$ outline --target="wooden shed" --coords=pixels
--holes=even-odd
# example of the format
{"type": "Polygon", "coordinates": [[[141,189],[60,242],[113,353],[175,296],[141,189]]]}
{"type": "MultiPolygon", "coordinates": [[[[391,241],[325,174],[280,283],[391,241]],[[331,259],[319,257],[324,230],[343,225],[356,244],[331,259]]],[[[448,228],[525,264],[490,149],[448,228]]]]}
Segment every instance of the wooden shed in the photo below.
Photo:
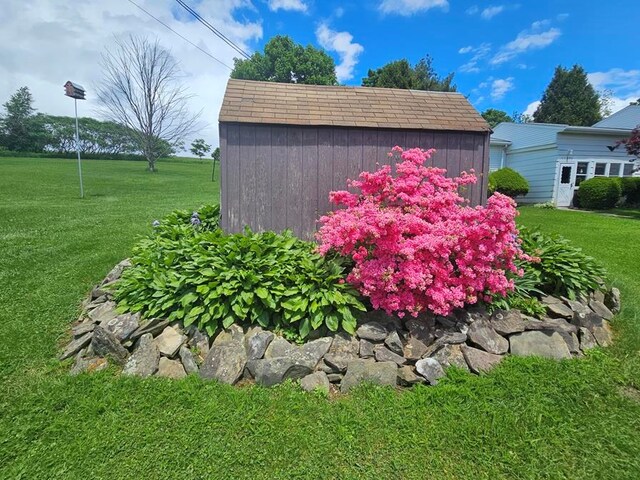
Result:
{"type": "Polygon", "coordinates": [[[317,227],[316,220],[331,209],[328,197],[330,191],[345,189],[347,179],[355,179],[362,170],[374,171],[377,165],[391,162],[388,153],[396,144],[406,149],[416,147],[437,149],[431,160],[434,166],[446,168],[451,177],[473,168],[482,177],[466,193],[474,205],[485,202],[489,161],[489,126],[461,93],[451,93],[379,88],[303,85],[230,79],[228,83],[219,118],[221,161],[221,225],[227,232],[240,232],[246,224],[254,231],[290,229],[301,238],[312,239],[317,227]]]}

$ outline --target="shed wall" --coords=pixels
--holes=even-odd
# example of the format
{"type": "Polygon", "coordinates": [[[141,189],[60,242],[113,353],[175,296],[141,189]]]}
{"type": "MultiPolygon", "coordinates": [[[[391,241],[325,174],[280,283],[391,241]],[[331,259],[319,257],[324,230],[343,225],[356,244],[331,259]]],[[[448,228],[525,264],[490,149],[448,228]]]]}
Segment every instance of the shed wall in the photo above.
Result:
{"type": "Polygon", "coordinates": [[[362,170],[374,171],[377,164],[389,164],[391,160],[387,154],[395,144],[407,148],[437,148],[431,159],[433,165],[447,169],[449,175],[457,175],[462,171],[474,168],[479,177],[478,183],[469,187],[466,195],[473,204],[482,204],[486,199],[487,178],[489,166],[489,133],[330,127],[306,127],[222,122],[220,126],[221,172],[221,225],[227,232],[240,232],[247,225],[254,231],[291,229],[300,238],[312,239],[316,230],[316,220],[331,209],[328,197],[330,191],[345,189],[347,179],[355,179],[362,170]]]}

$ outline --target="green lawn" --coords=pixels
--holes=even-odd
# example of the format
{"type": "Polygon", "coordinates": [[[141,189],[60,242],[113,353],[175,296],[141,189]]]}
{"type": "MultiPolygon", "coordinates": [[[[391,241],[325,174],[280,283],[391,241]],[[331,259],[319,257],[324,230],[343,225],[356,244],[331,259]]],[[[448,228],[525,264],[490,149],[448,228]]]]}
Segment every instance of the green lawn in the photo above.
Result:
{"type": "Polygon", "coordinates": [[[123,378],[110,371],[71,378],[55,358],[84,295],[115,263],[127,255],[138,234],[149,232],[151,222],[173,208],[193,208],[217,198],[216,185],[210,182],[210,163],[160,163],[158,174],[147,174],[142,163],[114,161],[85,161],[86,201],[78,200],[75,162],[49,159],[0,159],[0,477],[29,479],[42,478],[130,478],[275,479],[279,478],[522,479],[637,479],[640,475],[640,404],[636,388],[640,387],[640,226],[636,220],[564,211],[523,209],[521,222],[565,235],[607,265],[613,281],[622,291],[624,309],[614,323],[620,338],[614,347],[590,354],[586,359],[559,363],[537,359],[509,359],[489,375],[478,377],[453,371],[438,387],[401,392],[365,386],[349,396],[330,399],[304,393],[292,384],[271,389],[228,387],[191,378],[181,381],[123,378]]]}

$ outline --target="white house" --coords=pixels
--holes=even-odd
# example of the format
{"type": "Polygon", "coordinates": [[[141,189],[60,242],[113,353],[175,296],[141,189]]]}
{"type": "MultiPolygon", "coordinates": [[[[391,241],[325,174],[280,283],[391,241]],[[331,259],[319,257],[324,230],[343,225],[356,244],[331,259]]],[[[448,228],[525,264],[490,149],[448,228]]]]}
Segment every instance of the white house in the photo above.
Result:
{"type": "Polygon", "coordinates": [[[518,203],[535,203],[552,202],[558,206],[570,206],[576,191],[583,180],[597,176],[632,176],[638,164],[637,158],[627,154],[624,146],[616,143],[630,135],[631,130],[640,124],[640,106],[631,105],[590,127],[578,127],[560,124],[521,123],[501,123],[495,127],[490,142],[490,171],[505,167],[512,168],[524,176],[529,182],[530,190],[527,196],[518,199],[518,203]]]}

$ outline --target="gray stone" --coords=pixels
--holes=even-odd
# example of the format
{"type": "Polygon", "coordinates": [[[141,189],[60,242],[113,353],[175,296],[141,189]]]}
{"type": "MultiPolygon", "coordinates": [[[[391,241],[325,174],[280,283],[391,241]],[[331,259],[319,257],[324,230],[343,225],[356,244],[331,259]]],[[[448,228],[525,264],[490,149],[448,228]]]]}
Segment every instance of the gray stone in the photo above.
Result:
{"type": "Polygon", "coordinates": [[[168,326],[171,324],[170,320],[159,318],[153,318],[145,323],[139,326],[137,330],[131,334],[129,338],[132,340],[135,340],[143,335],[148,333],[155,336],[164,330],[168,326]]]}
{"type": "Polygon", "coordinates": [[[171,326],[167,326],[160,335],[155,338],[154,340],[161,354],[168,357],[174,357],[177,353],[182,345],[186,340],[186,336],[182,335],[171,326]]]}
{"type": "Polygon", "coordinates": [[[380,342],[385,340],[388,333],[386,328],[381,324],[377,322],[368,322],[363,324],[357,329],[356,334],[359,338],[376,342],[380,342]]]}
{"type": "Polygon", "coordinates": [[[374,348],[374,355],[377,362],[393,362],[400,366],[406,364],[406,359],[403,357],[394,353],[384,346],[382,345],[376,345],[374,348]]]}
{"type": "Polygon", "coordinates": [[[332,343],[328,353],[333,354],[342,354],[349,355],[353,357],[357,357],[359,350],[359,341],[355,337],[343,332],[341,332],[334,335],[332,343]]]}
{"type": "Polygon", "coordinates": [[[540,331],[545,330],[556,331],[561,332],[574,333],[578,332],[576,326],[570,323],[562,318],[546,318],[543,320],[538,320],[534,319],[525,321],[525,331],[536,330],[540,331]]]}
{"type": "Polygon", "coordinates": [[[403,351],[403,355],[406,359],[411,361],[415,361],[421,358],[427,351],[429,347],[415,337],[409,337],[404,347],[403,351]]]}
{"type": "Polygon", "coordinates": [[[599,302],[604,303],[605,299],[605,293],[601,290],[596,290],[591,294],[591,298],[599,302]]]}
{"type": "Polygon", "coordinates": [[[464,358],[460,344],[452,345],[447,344],[434,353],[432,357],[436,359],[441,364],[444,369],[452,366],[468,371],[470,370],[464,358]]]}
{"type": "Polygon", "coordinates": [[[574,313],[588,313],[591,311],[588,306],[576,300],[572,300],[567,298],[563,300],[565,301],[565,302],[574,313]]]}
{"type": "Polygon", "coordinates": [[[193,328],[189,333],[189,337],[188,344],[195,352],[196,361],[200,364],[204,361],[209,351],[210,347],[210,341],[209,337],[206,332],[203,332],[196,328],[193,328]]]}
{"type": "Polygon", "coordinates": [[[186,345],[182,345],[179,351],[179,355],[186,374],[198,373],[199,368],[196,359],[194,355],[191,351],[186,345]]]}
{"type": "Polygon", "coordinates": [[[119,364],[124,364],[128,356],[128,352],[119,342],[115,336],[98,325],[94,329],[91,342],[91,346],[96,355],[101,356],[111,356],[115,362],[119,364]]]}
{"type": "Polygon", "coordinates": [[[274,334],[272,332],[264,331],[258,331],[245,338],[245,342],[248,360],[255,360],[263,357],[267,348],[274,338],[274,334]]]}
{"type": "Polygon", "coordinates": [[[102,286],[112,283],[120,278],[124,269],[130,267],[131,263],[130,259],[124,259],[115,266],[112,269],[107,275],[101,283],[102,286]]]}
{"type": "Polygon", "coordinates": [[[242,343],[244,340],[244,331],[239,325],[233,324],[230,327],[220,332],[213,342],[213,345],[220,345],[228,343],[242,343]]]}
{"type": "Polygon", "coordinates": [[[612,342],[612,332],[609,323],[604,320],[601,326],[594,327],[591,331],[597,342],[601,347],[605,347],[609,346],[612,342]]]}
{"type": "Polygon", "coordinates": [[[600,301],[596,300],[591,300],[589,303],[589,307],[598,315],[607,320],[611,320],[614,316],[612,312],[605,305],[605,304],[600,301]]]}
{"type": "Polygon", "coordinates": [[[399,355],[403,355],[403,344],[398,333],[394,330],[387,336],[384,343],[391,351],[399,355]]]}
{"type": "Polygon", "coordinates": [[[139,326],[140,313],[136,313],[134,314],[123,314],[109,320],[105,320],[100,323],[101,327],[110,332],[121,342],[129,338],[133,332],[137,330],[139,326]]]}
{"type": "Polygon", "coordinates": [[[346,370],[349,363],[357,358],[357,356],[349,354],[343,353],[329,353],[324,356],[324,362],[330,369],[332,373],[344,373],[346,370]]]}
{"type": "Polygon", "coordinates": [[[337,373],[330,373],[326,375],[330,383],[337,383],[341,382],[344,376],[344,375],[337,373]]]}
{"type": "Polygon", "coordinates": [[[395,386],[397,383],[397,365],[393,362],[372,362],[358,359],[349,363],[346,373],[341,383],[341,393],[348,393],[352,388],[364,382],[380,385],[388,385],[395,386]]]}
{"type": "Polygon", "coordinates": [[[264,354],[264,358],[268,359],[292,356],[295,351],[296,351],[296,347],[283,338],[278,336],[276,336],[270,343],[266,349],[264,354]]]}
{"type": "Polygon", "coordinates": [[[477,374],[488,372],[501,362],[504,356],[492,354],[466,345],[462,345],[461,348],[463,355],[471,371],[477,374]]]}
{"type": "Polygon", "coordinates": [[[230,341],[225,343],[212,345],[199,371],[200,376],[204,379],[213,379],[226,384],[234,384],[240,379],[247,364],[247,355],[243,342],[230,341]]]}
{"type": "Polygon", "coordinates": [[[178,379],[186,377],[186,373],[181,362],[177,360],[172,360],[165,357],[161,357],[159,361],[158,372],[157,370],[156,376],[165,377],[167,378],[178,379]]]}
{"type": "Polygon", "coordinates": [[[82,336],[71,341],[67,346],[62,354],[60,355],[59,360],[64,360],[71,357],[77,353],[82,349],[88,345],[92,340],[92,332],[87,332],[82,336]]]}
{"type": "Polygon", "coordinates": [[[566,343],[569,350],[572,354],[576,354],[580,352],[580,346],[577,334],[575,333],[570,333],[562,331],[557,331],[562,337],[566,343]]]}
{"type": "Polygon", "coordinates": [[[284,357],[277,358],[253,360],[246,364],[252,376],[255,378],[256,382],[264,386],[272,386],[283,382],[288,379],[296,380],[304,377],[312,373],[312,369],[305,365],[298,364],[290,358],[284,357]]]}
{"type": "Polygon", "coordinates": [[[545,305],[557,304],[561,304],[562,302],[563,301],[559,298],[554,296],[547,295],[543,295],[541,299],[542,303],[547,304],[545,305]]]}
{"type": "Polygon", "coordinates": [[[414,367],[407,365],[399,368],[397,372],[397,381],[399,385],[406,386],[411,386],[420,383],[425,383],[424,377],[417,375],[414,371],[414,367]]]}
{"type": "Polygon", "coordinates": [[[469,341],[490,353],[497,354],[502,354],[507,352],[509,347],[509,342],[503,337],[498,334],[491,326],[490,322],[483,320],[479,320],[472,323],[469,327],[467,334],[469,341]]]}
{"type": "Polygon", "coordinates": [[[434,331],[435,325],[435,320],[432,316],[427,316],[422,319],[411,318],[405,322],[406,327],[409,333],[409,339],[414,338],[423,343],[424,345],[429,346],[435,339],[434,331]]]}
{"type": "Polygon", "coordinates": [[[374,355],[374,345],[372,342],[362,339],[364,340],[360,340],[359,345],[359,356],[362,358],[372,358],[374,355]]]}
{"type": "Polygon", "coordinates": [[[106,297],[109,292],[99,286],[95,286],[92,290],[90,296],[91,300],[95,300],[101,297],[106,297]]]}
{"type": "Polygon", "coordinates": [[[109,363],[107,358],[101,357],[85,357],[80,354],[79,353],[74,364],[70,371],[70,375],[74,376],[83,373],[92,373],[97,372],[103,370],[108,367],[109,363]]]}
{"type": "Polygon", "coordinates": [[[319,390],[325,393],[329,393],[330,383],[326,373],[319,371],[310,374],[304,377],[300,380],[300,384],[303,390],[309,392],[319,390]]]}
{"type": "Polygon", "coordinates": [[[332,344],[334,338],[328,337],[323,337],[316,340],[306,343],[300,347],[293,353],[293,357],[297,362],[308,366],[313,369],[321,360],[328,351],[332,344]]]}
{"type": "Polygon", "coordinates": [[[431,385],[436,385],[439,379],[445,376],[445,373],[443,369],[441,364],[434,358],[429,357],[417,361],[415,366],[417,373],[424,377],[431,385]]]}
{"type": "Polygon", "coordinates": [[[160,358],[160,353],[154,342],[151,334],[147,333],[141,337],[136,348],[133,353],[128,359],[123,370],[123,374],[144,377],[148,377],[154,374],[158,369],[160,358]]]}
{"type": "Polygon", "coordinates": [[[468,338],[468,334],[461,332],[447,332],[438,340],[444,344],[460,344],[466,342],[468,338]]]}
{"type": "Polygon", "coordinates": [[[80,337],[88,333],[93,331],[95,327],[95,324],[91,322],[82,322],[72,327],[72,335],[75,337],[80,337]]]}
{"type": "Polygon", "coordinates": [[[596,313],[592,312],[584,313],[580,313],[576,312],[572,319],[572,324],[578,327],[584,327],[590,330],[594,328],[602,326],[604,320],[601,316],[596,313]]]}
{"type": "Polygon", "coordinates": [[[552,317],[557,317],[571,319],[573,315],[573,311],[567,306],[562,303],[553,303],[551,304],[547,304],[547,310],[552,317]]]}
{"type": "Polygon", "coordinates": [[[493,313],[491,317],[491,322],[490,324],[497,333],[501,335],[509,335],[515,333],[524,331],[525,326],[520,313],[518,310],[511,310],[498,310],[493,313]]]}
{"type": "Polygon", "coordinates": [[[509,337],[510,347],[511,354],[518,356],[538,356],[558,360],[572,357],[567,344],[563,338],[558,332],[540,331],[527,331],[515,334],[509,337]]]}
{"type": "Polygon", "coordinates": [[[592,333],[585,327],[579,327],[579,332],[580,350],[585,351],[594,348],[598,345],[596,340],[592,333]]]}
{"type": "Polygon", "coordinates": [[[99,324],[111,320],[117,316],[116,306],[115,302],[111,301],[107,301],[99,305],[95,308],[87,313],[88,317],[94,322],[99,324]]]}
{"type": "Polygon", "coordinates": [[[621,306],[621,299],[620,290],[614,286],[605,296],[605,300],[604,302],[607,307],[611,310],[611,312],[615,314],[620,312],[621,306]]]}

